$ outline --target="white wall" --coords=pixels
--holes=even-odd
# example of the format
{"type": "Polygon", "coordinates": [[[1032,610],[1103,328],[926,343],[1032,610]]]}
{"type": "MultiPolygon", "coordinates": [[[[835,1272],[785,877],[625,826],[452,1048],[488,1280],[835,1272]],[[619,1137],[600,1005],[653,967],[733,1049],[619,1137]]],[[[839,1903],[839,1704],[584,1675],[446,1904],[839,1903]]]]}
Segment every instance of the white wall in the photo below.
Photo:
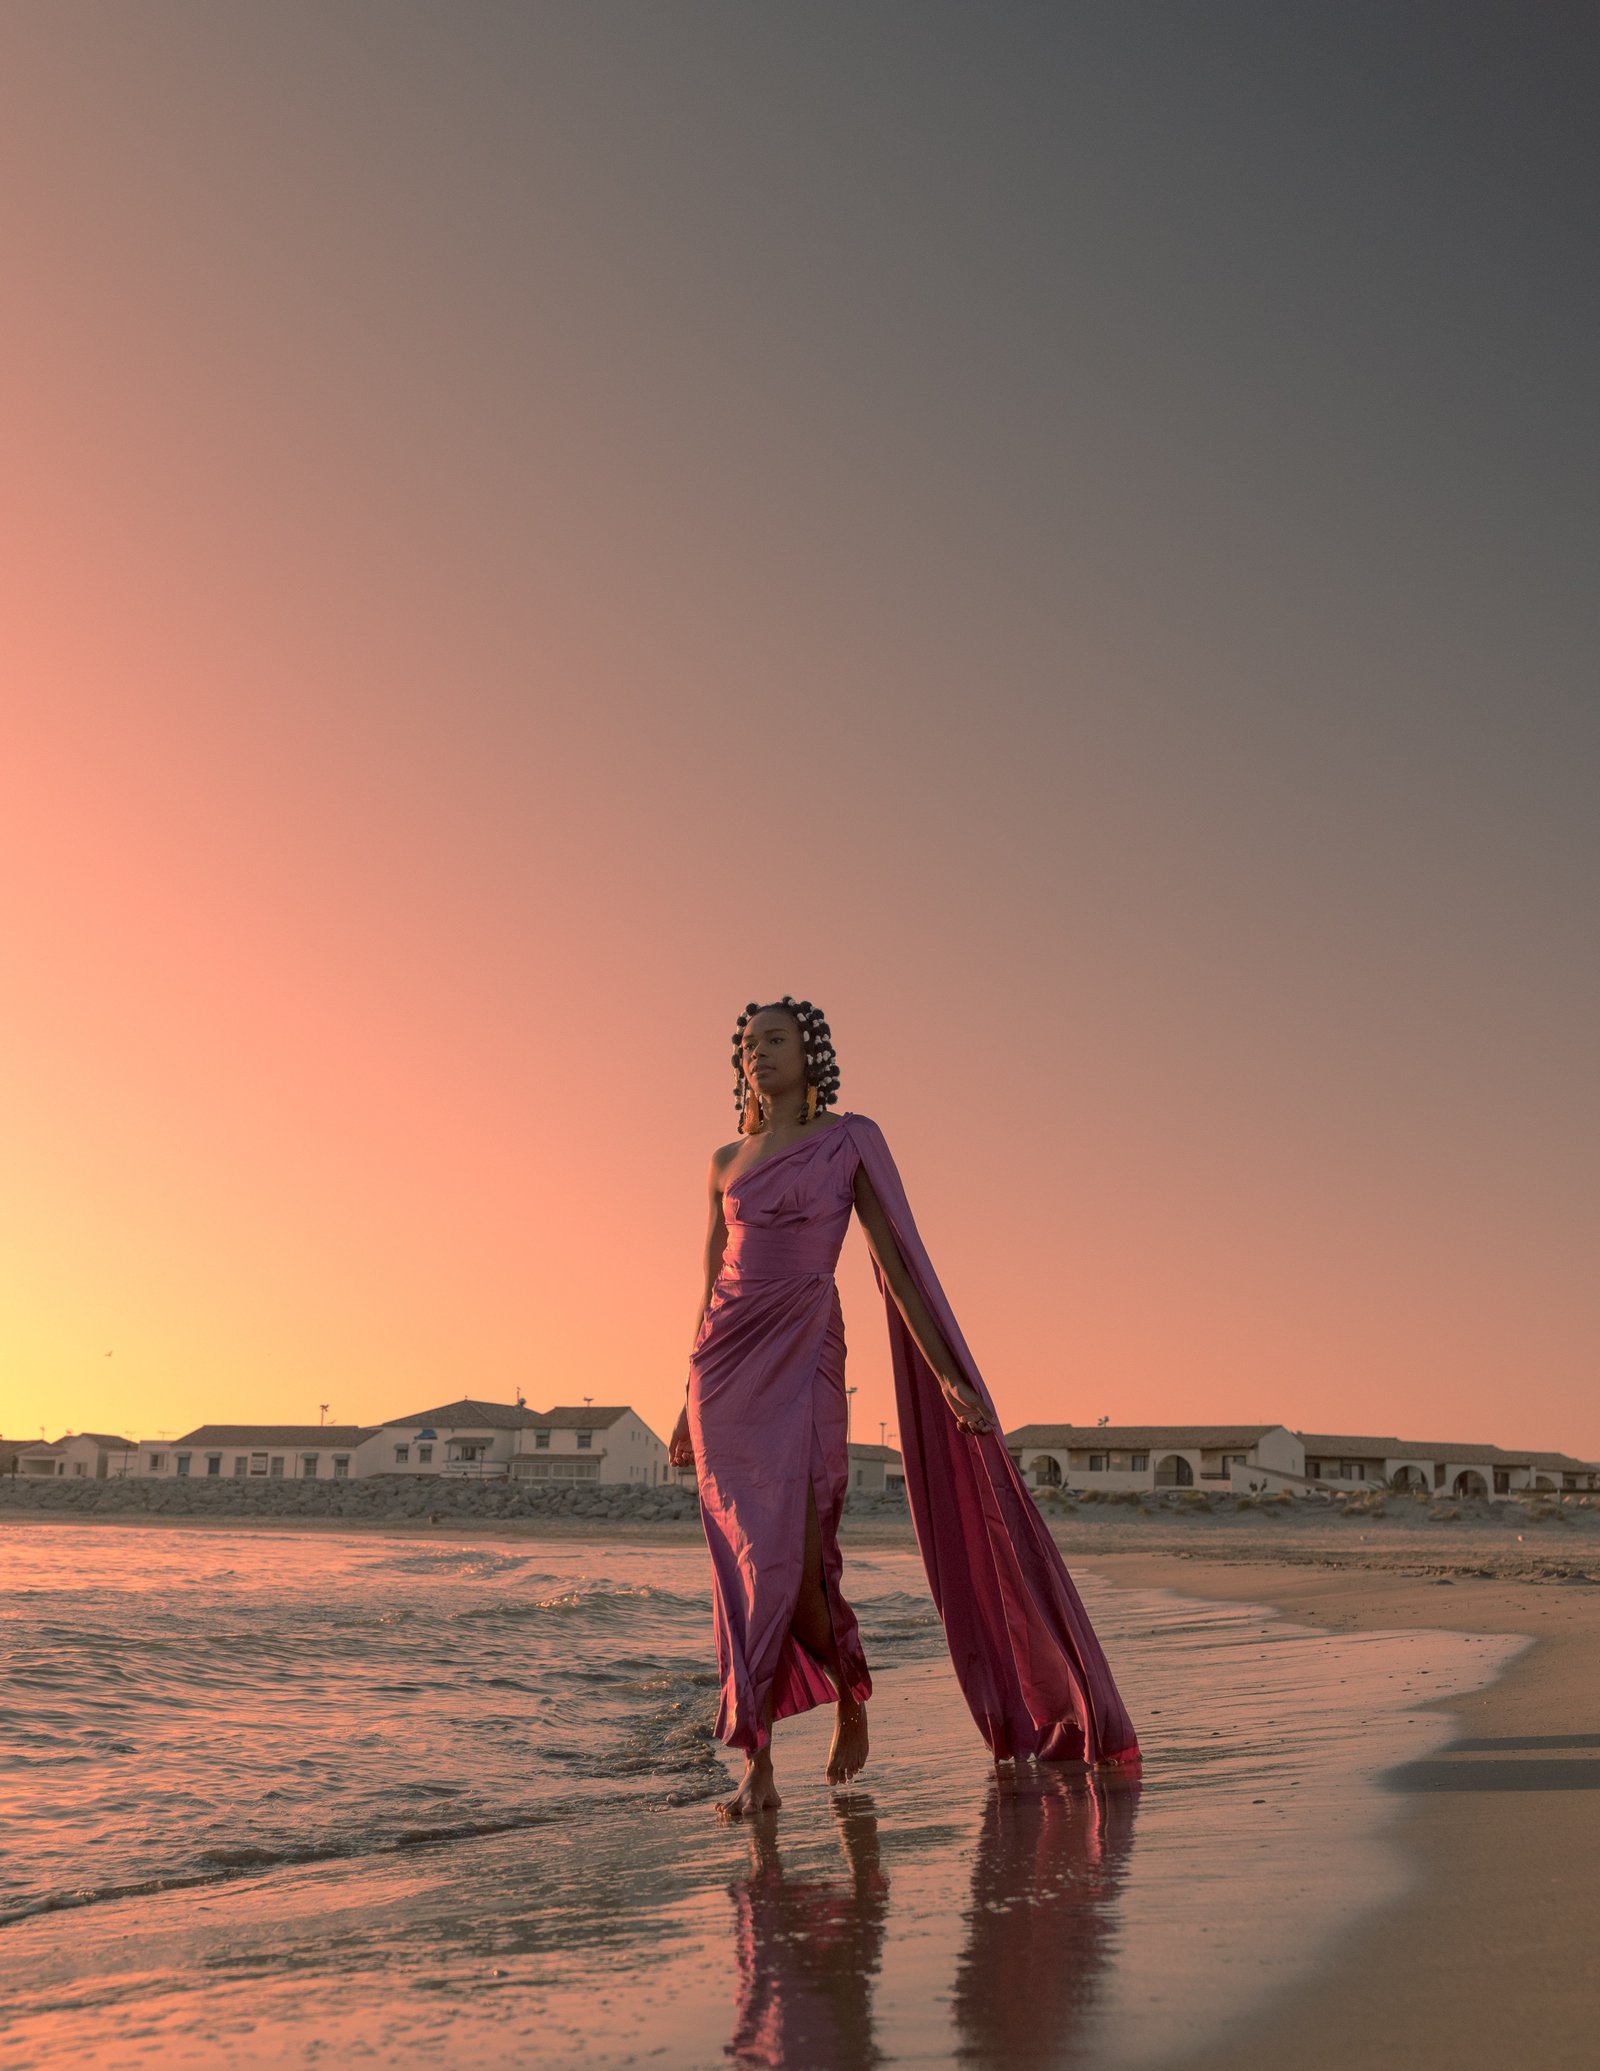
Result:
{"type": "Polygon", "coordinates": [[[572,1482],[578,1462],[594,1465],[598,1471],[584,1479],[606,1485],[655,1486],[669,1478],[666,1446],[631,1408],[607,1426],[593,1426],[591,1446],[580,1445],[578,1428],[526,1429],[520,1435],[518,1479],[572,1482]],[[538,1469],[547,1464],[550,1472],[541,1474],[538,1469]]]}
{"type": "Polygon", "coordinates": [[[1277,1470],[1281,1473],[1302,1477],[1305,1472],[1305,1449],[1301,1440],[1284,1427],[1266,1432],[1251,1453],[1251,1463],[1277,1470]]]}
{"type": "Polygon", "coordinates": [[[141,1447],[130,1463],[130,1472],[158,1474],[162,1478],[181,1478],[176,1465],[180,1452],[189,1455],[188,1479],[335,1479],[334,1457],[348,1460],[347,1475],[355,1477],[358,1449],[349,1445],[319,1447],[276,1444],[244,1448],[233,1444],[176,1446],[167,1441],[141,1447]],[[318,1466],[316,1477],[306,1476],[302,1456],[317,1452],[318,1466]],[[209,1462],[220,1458],[220,1472],[212,1475],[209,1462]],[[154,1470],[150,1463],[157,1456],[162,1465],[154,1470]],[[280,1472],[273,1473],[273,1462],[282,1461],[280,1472]]]}
{"type": "Polygon", "coordinates": [[[389,1424],[361,1445],[351,1468],[353,1474],[457,1475],[464,1478],[505,1473],[523,1438],[524,1431],[438,1424],[389,1424]],[[479,1448],[476,1461],[462,1457],[467,1448],[479,1448]],[[430,1440],[419,1438],[419,1431],[431,1429],[436,1435],[430,1440]]]}

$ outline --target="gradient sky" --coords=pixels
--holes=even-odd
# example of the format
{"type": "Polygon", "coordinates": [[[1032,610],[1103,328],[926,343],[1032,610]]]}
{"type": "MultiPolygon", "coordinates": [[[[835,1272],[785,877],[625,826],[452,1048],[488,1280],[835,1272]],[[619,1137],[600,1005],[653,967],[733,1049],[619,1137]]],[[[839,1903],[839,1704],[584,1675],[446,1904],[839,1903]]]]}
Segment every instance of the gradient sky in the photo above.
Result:
{"type": "MultiPolygon", "coordinates": [[[[731,1030],[744,1002],[793,992],[829,1012],[849,1108],[882,1124],[957,1317],[1006,1420],[1284,1421],[1302,1428],[1600,1450],[1596,909],[1596,14],[1557,5],[731,5],[81,4],[19,0],[0,13],[0,234],[5,283],[0,900],[3,906],[0,1432],[175,1434],[209,1421],[375,1421],[457,1398],[630,1401],[664,1436],[678,1408],[699,1300],[708,1153],[734,1132],[731,1030]]],[[[858,1437],[895,1429],[883,1311],[856,1231],[841,1266],[858,1437]]]]}

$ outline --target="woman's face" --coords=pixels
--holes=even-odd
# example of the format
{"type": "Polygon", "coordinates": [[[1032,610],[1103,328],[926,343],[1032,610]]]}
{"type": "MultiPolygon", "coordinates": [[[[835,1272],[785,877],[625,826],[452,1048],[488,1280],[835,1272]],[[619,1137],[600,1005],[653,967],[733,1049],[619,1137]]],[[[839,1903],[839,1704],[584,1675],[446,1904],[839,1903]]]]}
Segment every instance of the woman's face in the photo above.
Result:
{"type": "Polygon", "coordinates": [[[742,1033],[741,1048],[742,1067],[745,1078],[771,1108],[788,1108],[791,1096],[801,1096],[805,1083],[805,1054],[797,1022],[782,1009],[768,1009],[752,1017],[742,1033]]]}

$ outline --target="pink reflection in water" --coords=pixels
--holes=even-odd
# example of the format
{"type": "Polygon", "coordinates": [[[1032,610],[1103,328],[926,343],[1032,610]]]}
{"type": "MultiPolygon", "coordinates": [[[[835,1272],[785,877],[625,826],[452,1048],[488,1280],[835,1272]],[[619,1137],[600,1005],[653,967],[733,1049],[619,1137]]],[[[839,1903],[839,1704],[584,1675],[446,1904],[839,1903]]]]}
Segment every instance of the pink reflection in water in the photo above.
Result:
{"type": "Polygon", "coordinates": [[[734,1950],[737,1980],[737,2008],[729,2056],[751,2066],[868,2065],[879,2058],[872,2038],[871,1987],[881,1959],[889,1902],[889,1881],[882,1867],[876,1814],[869,1794],[856,1791],[833,1801],[844,1873],[839,1879],[786,1875],[776,1821],[767,1818],[752,1823],[749,1834],[751,1865],[747,1876],[730,1887],[735,1909],[734,1950]]]}

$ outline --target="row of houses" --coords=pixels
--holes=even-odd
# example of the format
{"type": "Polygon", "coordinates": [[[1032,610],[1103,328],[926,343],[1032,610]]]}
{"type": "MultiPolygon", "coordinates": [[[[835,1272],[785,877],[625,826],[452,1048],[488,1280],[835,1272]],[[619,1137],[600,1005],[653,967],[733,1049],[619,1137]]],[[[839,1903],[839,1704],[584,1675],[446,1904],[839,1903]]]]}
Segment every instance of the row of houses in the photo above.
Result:
{"type": "MultiPolygon", "coordinates": [[[[387,1475],[510,1479],[529,1483],[653,1485],[694,1476],[669,1467],[665,1444],[630,1407],[587,1404],[543,1410],[466,1398],[374,1426],[204,1425],[174,1440],[136,1441],[110,1434],[80,1433],[35,1443],[0,1440],[0,1472],[58,1478],[142,1476],[255,1479],[334,1479],[387,1475]]],[[[1029,1487],[1083,1492],[1208,1488],[1250,1493],[1408,1489],[1458,1498],[1600,1490],[1600,1465],[1557,1452],[1520,1451],[1485,1445],[1295,1432],[1280,1424],[1197,1427],[1031,1424],[1007,1434],[1006,1445],[1029,1487]]],[[[902,1456],[888,1445],[850,1444],[850,1487],[871,1490],[905,1485],[902,1456]]]]}
{"type": "MultiPolygon", "coordinates": [[[[375,1426],[203,1425],[175,1440],[135,1441],[114,1434],[78,1433],[35,1443],[0,1440],[0,1472],[47,1478],[120,1478],[128,1475],[201,1479],[338,1479],[384,1475],[506,1479],[530,1483],[655,1485],[671,1480],[694,1481],[693,1471],[669,1468],[666,1445],[630,1407],[585,1404],[535,1412],[522,1403],[507,1405],[466,1398],[375,1426]]],[[[888,1446],[850,1445],[850,1486],[864,1490],[904,1485],[899,1453],[888,1446]]]]}
{"type": "Polygon", "coordinates": [[[1558,1452],[1507,1449],[1492,1445],[1297,1432],[1281,1425],[1182,1427],[1032,1424],[1007,1434],[1007,1448],[1029,1486],[1082,1492],[1200,1487],[1255,1494],[1397,1489],[1464,1497],[1494,1497],[1600,1490],[1600,1465],[1558,1452]]]}
{"type": "Polygon", "coordinates": [[[77,1433],[49,1442],[8,1445],[16,1464],[0,1459],[0,1470],[37,1476],[109,1478],[130,1475],[184,1478],[338,1479],[387,1474],[573,1482],[656,1484],[669,1478],[665,1445],[630,1407],[586,1404],[537,1411],[520,1402],[510,1405],[463,1398],[455,1402],[387,1420],[377,1426],[206,1424],[172,1440],[133,1440],[111,1434],[77,1433]]]}

